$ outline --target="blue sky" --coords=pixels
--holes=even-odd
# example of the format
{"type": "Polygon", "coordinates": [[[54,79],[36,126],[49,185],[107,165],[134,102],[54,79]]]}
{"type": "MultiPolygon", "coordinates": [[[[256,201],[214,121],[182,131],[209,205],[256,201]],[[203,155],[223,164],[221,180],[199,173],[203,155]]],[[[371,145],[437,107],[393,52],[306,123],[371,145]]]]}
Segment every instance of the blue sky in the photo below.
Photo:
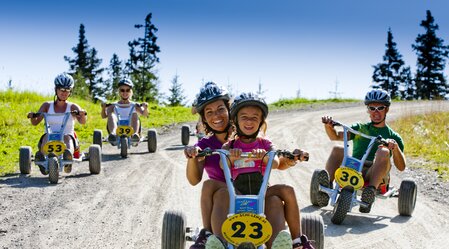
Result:
{"type": "MultiPolygon", "coordinates": [[[[436,34],[449,45],[449,2],[442,0],[394,0],[362,1],[358,0],[326,1],[281,0],[277,1],[259,0],[178,0],[136,1],[100,0],[32,1],[15,0],[0,3],[0,89],[4,89],[10,78],[16,89],[23,90],[27,89],[51,94],[54,77],[59,73],[68,70],[68,64],[63,59],[64,55],[75,57],[71,49],[77,44],[80,23],[84,24],[89,45],[95,47],[106,67],[114,52],[123,60],[129,58],[127,42],[143,35],[143,30],[135,29],[133,25],[143,23],[145,17],[150,11],[153,15],[152,22],[159,29],[157,42],[161,49],[158,71],[160,91],[167,94],[174,75],[178,74],[188,101],[191,102],[203,82],[212,80],[225,86],[231,86],[235,92],[257,91],[260,81],[268,102],[295,97],[299,89],[301,97],[314,98],[328,98],[338,82],[338,89],[342,97],[362,98],[371,83],[372,66],[381,62],[384,53],[388,27],[392,29],[394,40],[406,64],[415,69],[416,56],[411,47],[416,37],[425,31],[419,24],[426,16],[426,10],[430,10],[440,28],[436,34]]],[[[444,74],[449,74],[447,67],[444,74]]]]}

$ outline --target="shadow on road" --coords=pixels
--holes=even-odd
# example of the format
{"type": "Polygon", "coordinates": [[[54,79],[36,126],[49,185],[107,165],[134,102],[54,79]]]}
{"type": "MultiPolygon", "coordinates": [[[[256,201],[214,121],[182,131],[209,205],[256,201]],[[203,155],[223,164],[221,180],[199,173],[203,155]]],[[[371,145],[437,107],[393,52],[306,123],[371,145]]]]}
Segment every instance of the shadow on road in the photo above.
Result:
{"type": "Polygon", "coordinates": [[[45,187],[50,187],[58,185],[56,184],[50,184],[49,181],[48,176],[41,175],[39,176],[33,176],[17,173],[13,174],[9,174],[5,176],[0,178],[0,185],[8,185],[14,188],[19,188],[40,187],[38,188],[45,187]]]}

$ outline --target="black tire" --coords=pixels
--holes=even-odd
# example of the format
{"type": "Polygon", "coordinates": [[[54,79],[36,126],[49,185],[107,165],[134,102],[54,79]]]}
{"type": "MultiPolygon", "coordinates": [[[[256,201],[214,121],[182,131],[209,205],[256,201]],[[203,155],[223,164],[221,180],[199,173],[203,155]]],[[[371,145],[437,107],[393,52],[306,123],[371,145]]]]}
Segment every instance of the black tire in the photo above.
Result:
{"type": "Polygon", "coordinates": [[[101,149],[99,145],[98,144],[94,144],[89,147],[89,170],[91,174],[99,174],[101,171],[101,149]]]}
{"type": "Polygon", "coordinates": [[[186,231],[186,220],[185,216],[181,211],[169,210],[164,213],[162,229],[162,249],[185,249],[186,239],[185,235],[186,231]]]}
{"type": "Polygon", "coordinates": [[[190,134],[190,127],[187,125],[183,125],[181,131],[181,135],[182,145],[187,145],[189,144],[190,134]]]}
{"type": "Polygon", "coordinates": [[[32,150],[30,146],[21,146],[19,150],[19,161],[20,173],[23,174],[30,174],[31,170],[31,160],[32,150]]]}
{"type": "Polygon", "coordinates": [[[128,138],[125,136],[121,136],[119,141],[120,143],[120,150],[121,148],[120,154],[122,158],[127,158],[128,154],[128,138]]]}
{"type": "Polygon", "coordinates": [[[302,233],[306,235],[310,241],[314,241],[313,244],[315,249],[323,249],[324,247],[324,222],[321,216],[319,215],[307,213],[302,213],[301,216],[301,225],[302,233]]]}
{"type": "Polygon", "coordinates": [[[349,186],[342,189],[339,196],[335,206],[334,205],[333,215],[331,219],[332,223],[336,224],[338,225],[342,223],[346,216],[350,208],[352,201],[353,192],[353,188],[349,186]]]}
{"type": "Polygon", "coordinates": [[[59,171],[58,158],[54,156],[49,156],[48,159],[49,180],[49,182],[52,184],[57,184],[59,179],[59,171]]]}
{"type": "MultiPolygon", "coordinates": [[[[320,207],[324,207],[327,206],[329,201],[329,197],[326,193],[319,191],[320,182],[329,181],[329,179],[328,174],[326,179],[322,179],[320,178],[324,178],[321,172],[324,170],[316,169],[314,170],[312,177],[310,187],[310,198],[312,205],[320,207]]],[[[327,171],[323,171],[326,172],[327,174],[327,171]]]]}
{"type": "Polygon", "coordinates": [[[147,133],[147,137],[148,149],[149,153],[152,153],[156,151],[157,149],[157,134],[155,129],[149,129],[147,133]]]}
{"type": "Polygon", "coordinates": [[[398,206],[398,210],[400,215],[403,216],[411,216],[415,208],[415,206],[417,198],[417,191],[418,193],[417,184],[412,180],[408,179],[402,181],[400,187],[399,191],[398,206]]]}
{"type": "Polygon", "coordinates": [[[93,144],[99,145],[101,149],[102,147],[102,130],[96,129],[94,130],[93,139],[93,144]]]}

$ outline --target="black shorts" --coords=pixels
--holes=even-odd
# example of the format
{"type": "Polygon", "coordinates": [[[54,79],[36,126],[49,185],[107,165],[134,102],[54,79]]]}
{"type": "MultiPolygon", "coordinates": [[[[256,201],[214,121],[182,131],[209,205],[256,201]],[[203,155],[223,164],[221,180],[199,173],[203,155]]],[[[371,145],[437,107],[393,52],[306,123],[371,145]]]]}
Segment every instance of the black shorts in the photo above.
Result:
{"type": "Polygon", "coordinates": [[[245,195],[256,195],[258,194],[263,181],[263,175],[259,172],[255,172],[253,173],[247,173],[239,174],[235,180],[233,181],[234,186],[239,193],[245,195]]]}

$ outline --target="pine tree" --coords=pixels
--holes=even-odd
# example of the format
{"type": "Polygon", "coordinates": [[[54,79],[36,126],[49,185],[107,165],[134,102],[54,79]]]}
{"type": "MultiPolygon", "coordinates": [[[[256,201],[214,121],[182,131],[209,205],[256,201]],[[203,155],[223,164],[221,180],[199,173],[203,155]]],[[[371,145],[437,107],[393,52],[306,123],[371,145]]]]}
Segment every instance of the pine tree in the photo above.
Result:
{"type": "Polygon", "coordinates": [[[130,58],[126,64],[127,72],[133,81],[134,83],[134,91],[135,93],[134,98],[141,100],[152,102],[157,102],[159,92],[158,88],[157,79],[154,70],[155,65],[160,61],[156,54],[161,51],[156,42],[157,38],[155,34],[158,30],[151,22],[152,13],[150,13],[146,16],[144,25],[135,25],[136,29],[142,27],[146,30],[143,38],[139,38],[128,43],[130,50],[130,58]]]}
{"type": "Polygon", "coordinates": [[[73,76],[77,75],[75,82],[75,88],[80,87],[86,85],[88,86],[88,92],[87,95],[84,89],[79,91],[79,96],[87,98],[94,99],[99,96],[103,96],[104,90],[103,80],[102,76],[104,69],[100,67],[102,60],[97,57],[97,50],[94,48],[91,49],[88,44],[85,34],[85,26],[82,24],[80,24],[79,34],[79,38],[77,46],[72,48],[72,50],[75,54],[75,58],[71,58],[67,56],[64,56],[64,60],[66,60],[69,64],[70,72],[73,76]]]}
{"type": "Polygon", "coordinates": [[[179,82],[179,76],[176,74],[172,80],[170,90],[169,88],[170,95],[168,98],[168,105],[171,106],[181,106],[183,105],[183,101],[187,98],[183,95],[182,83],[179,82]]]}
{"type": "Polygon", "coordinates": [[[108,72],[109,78],[107,81],[107,98],[112,98],[117,90],[119,81],[123,78],[123,73],[122,62],[119,58],[117,54],[114,53],[110,61],[110,63],[108,68],[108,72]]]}
{"type": "Polygon", "coordinates": [[[434,19],[430,11],[428,9],[427,11],[426,19],[422,21],[420,25],[425,29],[425,33],[418,35],[412,47],[415,52],[416,50],[417,58],[417,70],[415,79],[416,85],[416,94],[419,99],[439,99],[444,97],[449,92],[449,88],[444,73],[445,64],[449,53],[449,46],[443,45],[444,40],[436,36],[436,31],[440,27],[434,23],[434,19]]]}
{"type": "Polygon", "coordinates": [[[401,85],[402,89],[406,84],[405,80],[407,80],[407,69],[404,65],[404,61],[402,60],[402,56],[396,48],[397,44],[393,40],[393,35],[390,27],[387,34],[387,39],[385,55],[383,57],[383,62],[373,66],[374,70],[372,78],[374,82],[374,88],[381,88],[389,92],[392,98],[396,98],[401,97],[401,85]]]}

